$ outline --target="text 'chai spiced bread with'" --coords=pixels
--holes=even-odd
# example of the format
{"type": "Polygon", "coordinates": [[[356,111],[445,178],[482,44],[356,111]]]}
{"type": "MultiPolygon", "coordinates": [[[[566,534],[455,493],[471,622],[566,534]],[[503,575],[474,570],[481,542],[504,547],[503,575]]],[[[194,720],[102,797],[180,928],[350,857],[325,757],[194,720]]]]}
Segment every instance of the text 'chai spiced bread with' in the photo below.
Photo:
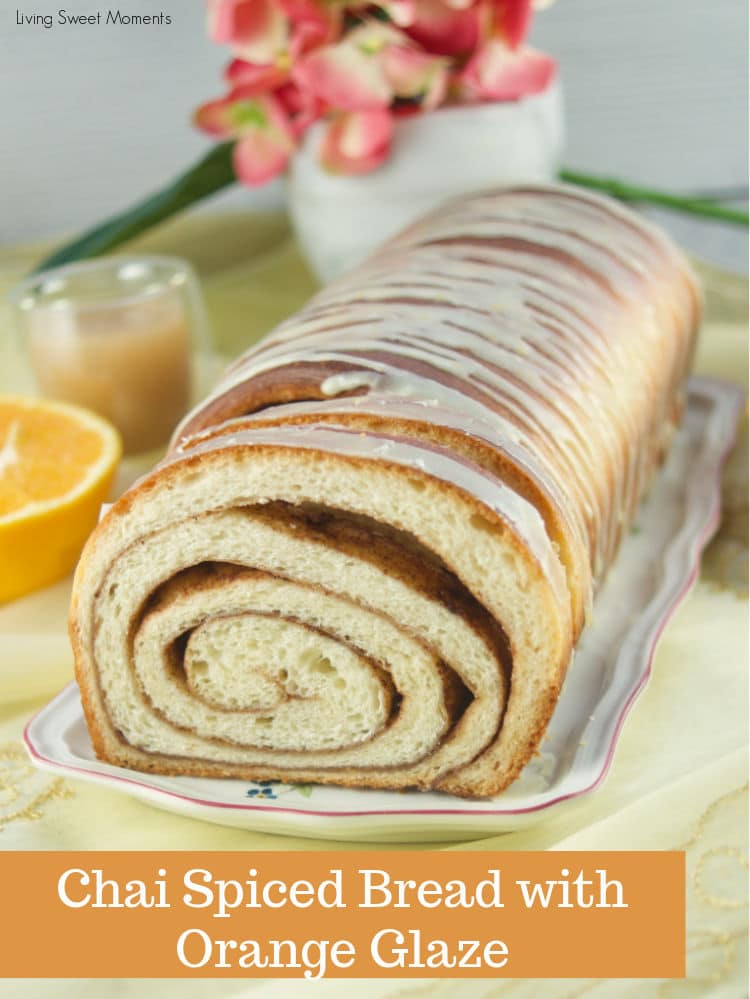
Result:
{"type": "Polygon", "coordinates": [[[116,501],[92,535],[77,570],[71,616],[76,672],[89,729],[98,756],[118,766],[162,773],[328,783],[358,787],[435,789],[470,797],[495,795],[515,779],[542,739],[598,584],[610,565],[680,418],[699,314],[699,295],[686,259],[659,230],[613,201],[568,186],[491,191],[455,200],[403,232],[364,264],[328,287],[229,367],[215,392],[178,427],[167,459],[116,501]]]}

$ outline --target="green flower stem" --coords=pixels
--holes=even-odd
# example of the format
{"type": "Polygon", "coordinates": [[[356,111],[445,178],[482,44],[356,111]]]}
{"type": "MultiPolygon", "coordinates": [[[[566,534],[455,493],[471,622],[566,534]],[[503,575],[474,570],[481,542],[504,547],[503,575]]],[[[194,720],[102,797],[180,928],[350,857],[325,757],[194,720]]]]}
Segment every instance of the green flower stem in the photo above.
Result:
{"type": "Polygon", "coordinates": [[[33,273],[38,273],[53,267],[79,260],[101,255],[117,247],[195,203],[234,183],[236,179],[232,165],[232,143],[223,143],[212,147],[208,154],[166,186],[125,211],[109,219],[61,247],[39,263],[33,273]]]}
{"type": "Polygon", "coordinates": [[[747,226],[749,219],[748,212],[729,207],[715,200],[674,195],[664,191],[645,188],[612,178],[602,178],[564,169],[559,174],[560,179],[569,183],[603,192],[625,202],[655,205],[670,210],[714,220],[747,226]]]}
{"type": "MultiPolygon", "coordinates": [[[[109,219],[61,247],[37,265],[35,273],[60,265],[106,253],[202,199],[236,182],[231,161],[232,143],[224,143],[214,147],[207,155],[168,185],[131,208],[109,219]]],[[[714,200],[681,196],[642,187],[615,179],[599,177],[563,169],[559,175],[560,179],[579,186],[601,191],[626,202],[655,205],[684,214],[740,225],[748,226],[748,213],[725,205],[714,200]]]]}

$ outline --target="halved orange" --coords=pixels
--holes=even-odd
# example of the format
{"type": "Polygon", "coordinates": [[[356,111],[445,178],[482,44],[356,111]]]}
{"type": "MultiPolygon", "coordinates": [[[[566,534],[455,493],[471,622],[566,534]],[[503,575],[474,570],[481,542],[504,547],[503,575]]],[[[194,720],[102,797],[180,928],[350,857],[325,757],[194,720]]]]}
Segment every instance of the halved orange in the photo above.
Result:
{"type": "Polygon", "coordinates": [[[88,410],[66,403],[37,398],[0,395],[0,603],[14,599],[64,577],[74,567],[87,537],[97,522],[101,504],[107,500],[121,452],[120,438],[114,427],[88,410]]]}

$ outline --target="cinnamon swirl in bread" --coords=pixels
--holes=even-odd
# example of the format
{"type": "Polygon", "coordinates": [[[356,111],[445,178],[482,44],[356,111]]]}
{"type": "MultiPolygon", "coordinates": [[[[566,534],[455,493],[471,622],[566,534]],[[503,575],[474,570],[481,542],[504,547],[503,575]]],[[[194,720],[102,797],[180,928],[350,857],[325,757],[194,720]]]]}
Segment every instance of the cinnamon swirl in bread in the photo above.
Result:
{"type": "Polygon", "coordinates": [[[658,230],[618,204],[577,189],[553,186],[488,192],[455,200],[402,233],[357,269],[335,282],[230,367],[214,393],[181,423],[165,461],[120,498],[93,533],[77,570],[71,619],[77,674],[92,740],[100,757],[124,767],[168,773],[319,782],[365,787],[438,789],[465,796],[495,795],[516,777],[542,738],[595,592],[679,421],[699,311],[696,284],[684,256],[658,230]]]}

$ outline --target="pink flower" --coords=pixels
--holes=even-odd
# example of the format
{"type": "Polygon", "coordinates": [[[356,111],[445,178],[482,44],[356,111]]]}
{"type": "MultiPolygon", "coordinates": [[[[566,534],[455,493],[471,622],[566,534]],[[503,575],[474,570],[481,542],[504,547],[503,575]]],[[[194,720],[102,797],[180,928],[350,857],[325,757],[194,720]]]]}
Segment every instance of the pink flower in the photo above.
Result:
{"type": "Polygon", "coordinates": [[[384,74],[392,88],[394,96],[407,99],[420,97],[420,110],[430,110],[442,103],[446,93],[448,76],[447,71],[447,62],[423,52],[416,48],[395,45],[386,47],[382,52],[381,63],[384,74]]]}
{"type": "Polygon", "coordinates": [[[393,131],[393,118],[387,110],[377,109],[336,115],[329,126],[319,152],[321,162],[325,168],[334,173],[355,174],[369,172],[381,164],[387,157],[390,151],[393,131]]]}
{"type": "Polygon", "coordinates": [[[301,88],[315,94],[333,108],[348,110],[369,110],[387,107],[392,98],[392,91],[380,65],[380,53],[385,45],[401,38],[401,34],[387,24],[373,23],[353,30],[339,43],[319,48],[303,57],[293,69],[294,79],[301,88]]]}
{"type": "Polygon", "coordinates": [[[301,137],[310,125],[325,114],[325,105],[313,95],[300,89],[294,81],[289,80],[275,91],[275,95],[288,115],[291,128],[297,138],[301,137]]]}
{"type": "Polygon", "coordinates": [[[411,0],[411,16],[406,20],[406,12],[402,10],[402,26],[409,36],[425,50],[438,55],[455,56],[470,52],[476,45],[480,38],[484,0],[478,4],[462,2],[458,0],[411,0]]]}
{"type": "Polygon", "coordinates": [[[198,127],[220,139],[236,139],[233,151],[234,168],[239,180],[251,186],[262,184],[283,171],[295,147],[295,135],[286,110],[279,98],[238,88],[223,98],[206,103],[196,111],[195,120],[198,127]]]}
{"type": "Polygon", "coordinates": [[[234,154],[239,179],[257,185],[283,170],[298,140],[313,122],[327,115],[331,118],[319,153],[324,164],[335,172],[361,173],[379,166],[390,152],[395,116],[428,111],[444,103],[448,94],[454,101],[512,101],[547,88],[556,70],[553,60],[523,45],[532,17],[532,0],[312,0],[207,0],[209,32],[213,40],[228,45],[235,56],[225,73],[230,89],[229,96],[205,104],[196,112],[196,124],[215,137],[236,139],[234,154]]]}
{"type": "Polygon", "coordinates": [[[395,98],[420,99],[426,108],[435,107],[443,100],[446,88],[448,66],[446,60],[420,51],[408,37],[391,25],[376,21],[368,21],[350,31],[340,43],[320,47],[302,58],[293,70],[293,78],[300,88],[314,94],[332,108],[348,111],[369,111],[389,107],[395,98]]]}
{"type": "Polygon", "coordinates": [[[343,16],[343,5],[325,0],[321,3],[314,0],[277,0],[284,10],[292,25],[290,53],[293,59],[314,47],[334,41],[339,34],[343,16]]]}
{"type": "Polygon", "coordinates": [[[512,48],[499,38],[492,38],[481,47],[470,60],[459,78],[466,98],[478,100],[513,101],[527,95],[543,92],[553,79],[556,71],[556,64],[550,57],[530,48],[512,48]]]}
{"type": "Polygon", "coordinates": [[[230,46],[235,53],[250,62],[262,64],[273,63],[288,48],[288,22],[280,6],[273,0],[208,0],[208,34],[213,41],[230,46]]]}
{"type": "Polygon", "coordinates": [[[239,59],[233,59],[225,70],[225,78],[232,89],[243,87],[248,93],[252,87],[252,91],[259,94],[272,90],[286,82],[289,76],[289,70],[274,64],[261,65],[252,63],[239,59]]]}
{"type": "Polygon", "coordinates": [[[521,45],[528,33],[533,15],[532,0],[493,0],[493,24],[495,33],[501,36],[508,45],[514,49],[521,45]]]}
{"type": "Polygon", "coordinates": [[[270,92],[280,103],[288,115],[290,125],[295,135],[299,137],[311,123],[318,119],[326,111],[323,103],[313,95],[300,89],[290,78],[289,71],[273,66],[260,66],[235,59],[230,63],[225,72],[225,77],[233,91],[240,90],[244,96],[257,95],[270,92]]]}
{"type": "Polygon", "coordinates": [[[382,2],[380,5],[393,23],[400,28],[412,23],[414,16],[415,0],[390,0],[390,2],[382,2]]]}
{"type": "Polygon", "coordinates": [[[251,64],[288,66],[299,53],[333,38],[341,14],[334,7],[319,5],[312,0],[208,0],[208,33],[213,41],[229,45],[236,56],[251,64]]]}
{"type": "Polygon", "coordinates": [[[396,8],[390,15],[426,51],[442,55],[457,56],[468,55],[492,35],[501,36],[513,49],[520,44],[528,32],[532,15],[532,0],[395,0],[385,8],[396,8]]]}

